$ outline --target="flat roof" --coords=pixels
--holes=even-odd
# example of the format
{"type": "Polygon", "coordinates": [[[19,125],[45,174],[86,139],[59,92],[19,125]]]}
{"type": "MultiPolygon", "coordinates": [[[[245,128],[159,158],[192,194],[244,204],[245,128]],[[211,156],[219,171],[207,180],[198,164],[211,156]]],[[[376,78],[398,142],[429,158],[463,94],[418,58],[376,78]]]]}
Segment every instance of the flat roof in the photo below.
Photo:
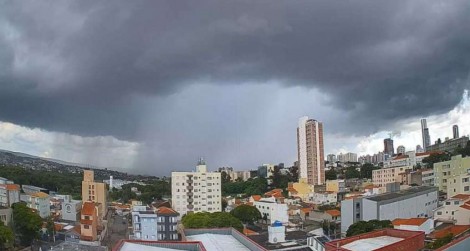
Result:
{"type": "Polygon", "coordinates": [[[373,250],[381,248],[392,244],[401,241],[405,239],[396,237],[389,236],[380,236],[378,237],[362,239],[357,240],[342,246],[341,247],[341,248],[346,249],[353,251],[358,251],[373,250]]]}
{"type": "Polygon", "coordinates": [[[140,244],[135,243],[125,242],[121,248],[120,247],[120,251],[137,251],[135,250],[144,251],[176,251],[176,250],[180,251],[180,249],[176,249],[159,247],[146,245],[140,244]]]}
{"type": "Polygon", "coordinates": [[[416,186],[418,187],[413,187],[403,190],[376,195],[370,196],[364,198],[366,199],[374,201],[382,201],[391,200],[403,197],[406,197],[420,193],[420,194],[425,193],[436,191],[436,193],[438,189],[437,187],[425,186],[416,186]]]}
{"type": "Polygon", "coordinates": [[[251,251],[247,247],[240,242],[231,235],[205,233],[203,234],[199,234],[186,236],[187,241],[201,241],[206,250],[217,251],[251,251]]]}

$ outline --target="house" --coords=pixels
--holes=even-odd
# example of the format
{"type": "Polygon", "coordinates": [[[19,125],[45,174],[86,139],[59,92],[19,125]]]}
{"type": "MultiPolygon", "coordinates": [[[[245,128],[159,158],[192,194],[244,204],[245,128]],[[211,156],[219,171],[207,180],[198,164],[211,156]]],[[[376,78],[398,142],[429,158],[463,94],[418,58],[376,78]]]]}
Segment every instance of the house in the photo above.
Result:
{"type": "Polygon", "coordinates": [[[394,227],[394,229],[398,229],[414,231],[423,231],[427,235],[434,231],[434,220],[429,218],[409,218],[405,219],[401,218],[397,218],[391,222],[394,227]]]}
{"type": "Polygon", "coordinates": [[[157,217],[158,217],[155,211],[146,206],[132,206],[132,215],[133,239],[138,240],[158,240],[157,217]]]}
{"type": "Polygon", "coordinates": [[[309,200],[308,202],[320,205],[323,204],[330,204],[337,203],[338,201],[336,192],[314,192],[316,193],[311,193],[309,196],[309,200]]]}
{"type": "Polygon", "coordinates": [[[81,226],[80,231],[80,240],[93,242],[98,241],[98,231],[101,227],[100,213],[99,212],[100,207],[99,203],[91,202],[92,201],[87,201],[83,203],[81,212],[80,225],[81,226]]]}
{"type": "Polygon", "coordinates": [[[68,197],[69,198],[65,198],[65,200],[61,202],[61,216],[62,220],[75,222],[80,220],[80,214],[82,206],[82,201],[78,200],[73,200],[68,197]]]}
{"type": "Polygon", "coordinates": [[[272,198],[264,198],[260,200],[253,203],[255,207],[259,210],[263,218],[266,217],[269,222],[279,221],[283,223],[288,223],[289,219],[288,214],[288,208],[287,204],[282,203],[278,203],[275,199],[271,197],[272,198]]]}
{"type": "Polygon", "coordinates": [[[19,185],[15,184],[0,184],[0,206],[11,207],[13,203],[19,202],[20,200],[20,189],[19,185]]]}
{"type": "Polygon", "coordinates": [[[470,225],[470,194],[457,194],[448,199],[444,201],[443,205],[434,211],[434,220],[444,222],[451,222],[457,225],[470,225]]]}
{"type": "Polygon", "coordinates": [[[326,183],[326,191],[339,193],[340,192],[345,192],[346,190],[345,185],[345,181],[343,180],[327,180],[326,183]]]}
{"type": "Polygon", "coordinates": [[[311,210],[309,218],[312,220],[316,221],[321,222],[325,220],[332,222],[340,221],[341,219],[341,211],[340,211],[336,209],[332,209],[330,210],[321,211],[319,210],[311,210]]]}

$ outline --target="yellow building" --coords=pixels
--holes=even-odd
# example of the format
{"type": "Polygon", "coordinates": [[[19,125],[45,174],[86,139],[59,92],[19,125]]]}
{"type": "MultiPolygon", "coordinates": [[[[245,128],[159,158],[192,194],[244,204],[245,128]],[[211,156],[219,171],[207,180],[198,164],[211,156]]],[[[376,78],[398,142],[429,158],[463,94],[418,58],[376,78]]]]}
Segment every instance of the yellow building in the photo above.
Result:
{"type": "Polygon", "coordinates": [[[439,191],[446,192],[448,198],[458,194],[470,194],[470,157],[463,158],[460,154],[452,157],[451,160],[437,163],[434,164],[435,186],[439,187],[439,191]]]}
{"type": "Polygon", "coordinates": [[[326,191],[331,192],[339,193],[340,192],[344,192],[345,190],[345,181],[343,180],[327,180],[326,183],[326,191]]]}
{"type": "Polygon", "coordinates": [[[294,183],[290,183],[288,184],[288,188],[289,196],[292,196],[301,198],[301,200],[306,202],[309,201],[309,194],[314,192],[314,186],[307,183],[308,182],[304,179],[299,179],[299,182],[294,183]]]}
{"type": "Polygon", "coordinates": [[[100,228],[99,209],[100,205],[93,202],[85,202],[82,207],[81,214],[80,224],[81,230],[81,234],[80,239],[86,241],[98,241],[98,228],[100,228]]]}
{"type": "Polygon", "coordinates": [[[99,203],[100,209],[104,217],[106,214],[107,196],[107,192],[106,185],[107,184],[94,181],[94,172],[91,170],[84,170],[84,177],[82,183],[82,198],[83,202],[91,201],[92,202],[99,203]]]}

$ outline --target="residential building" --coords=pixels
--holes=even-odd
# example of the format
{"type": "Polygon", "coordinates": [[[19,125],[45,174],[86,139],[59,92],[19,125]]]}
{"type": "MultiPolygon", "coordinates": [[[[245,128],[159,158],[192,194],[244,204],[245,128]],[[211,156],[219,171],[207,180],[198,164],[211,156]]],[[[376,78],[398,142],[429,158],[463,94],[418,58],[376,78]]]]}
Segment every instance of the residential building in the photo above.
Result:
{"type": "Polygon", "coordinates": [[[402,145],[401,145],[397,147],[397,153],[398,155],[403,154],[401,155],[405,154],[405,147],[402,145]]]}
{"type": "Polygon", "coordinates": [[[444,222],[451,222],[457,225],[470,225],[470,194],[457,194],[444,201],[443,205],[434,211],[434,220],[444,222]]]}
{"type": "Polygon", "coordinates": [[[0,183],[1,185],[10,184],[14,184],[14,182],[5,178],[1,177],[0,178],[0,183]]]}
{"type": "Polygon", "coordinates": [[[329,163],[333,163],[337,161],[336,155],[334,154],[328,154],[327,156],[327,160],[329,163]]]}
{"type": "Polygon", "coordinates": [[[81,212],[80,225],[80,240],[94,242],[99,240],[99,232],[98,232],[101,227],[101,220],[100,205],[91,201],[87,201],[83,203],[81,212]]]}
{"type": "Polygon", "coordinates": [[[336,221],[338,222],[341,221],[341,213],[339,210],[335,209],[330,209],[332,210],[319,211],[321,210],[311,210],[309,213],[309,219],[319,222],[326,220],[331,222],[336,221]]]}
{"type": "Polygon", "coordinates": [[[133,233],[132,239],[141,240],[158,240],[157,219],[157,215],[155,211],[146,206],[134,206],[131,213],[132,217],[132,221],[133,233]]]}
{"type": "Polygon", "coordinates": [[[103,213],[103,218],[107,211],[107,189],[105,183],[97,182],[94,179],[94,170],[83,170],[82,193],[82,201],[84,202],[89,201],[97,203],[97,205],[101,207],[99,211],[103,213]]]}
{"type": "Polygon", "coordinates": [[[35,210],[39,215],[41,218],[45,218],[49,217],[51,213],[50,208],[49,195],[43,192],[36,192],[38,193],[20,195],[21,201],[26,202],[27,206],[28,207],[35,210]]]}
{"type": "Polygon", "coordinates": [[[454,152],[458,149],[460,148],[464,148],[469,140],[469,137],[465,136],[462,137],[454,139],[450,139],[446,140],[443,142],[437,142],[433,145],[428,146],[429,151],[436,151],[449,152],[453,153],[454,152]]]}
{"type": "Polygon", "coordinates": [[[451,197],[457,194],[470,194],[470,157],[463,157],[460,155],[455,156],[451,156],[451,160],[437,163],[434,164],[434,168],[435,184],[441,192],[446,192],[448,197],[451,197]]]}
{"type": "Polygon", "coordinates": [[[394,226],[394,229],[398,229],[412,231],[423,231],[427,235],[434,231],[434,220],[431,218],[408,218],[404,219],[402,218],[398,218],[392,221],[392,225],[394,226]]]}
{"type": "Polygon", "coordinates": [[[13,203],[19,202],[20,200],[20,189],[19,185],[15,184],[7,183],[9,184],[0,184],[0,206],[9,207],[11,207],[13,203]]]}
{"type": "Polygon", "coordinates": [[[263,198],[258,201],[255,201],[253,204],[260,212],[263,218],[266,215],[268,222],[272,223],[276,221],[279,221],[283,223],[288,223],[289,220],[288,215],[288,205],[283,203],[277,203],[275,199],[273,197],[269,198],[263,198]]]}
{"type": "Polygon", "coordinates": [[[417,186],[415,185],[421,186],[422,184],[422,174],[421,170],[417,170],[415,171],[412,169],[406,169],[404,172],[400,173],[399,172],[400,179],[400,184],[402,185],[413,186],[417,186]]]}
{"type": "Polygon", "coordinates": [[[236,181],[238,179],[242,179],[240,180],[246,181],[251,178],[251,174],[250,171],[235,171],[233,174],[233,180],[236,181]]]}
{"type": "Polygon", "coordinates": [[[311,119],[305,116],[299,119],[299,122],[297,130],[297,137],[298,155],[300,179],[306,180],[308,184],[322,184],[325,182],[324,159],[323,128],[323,124],[317,120],[311,119]]]}
{"type": "Polygon", "coordinates": [[[433,214],[433,210],[437,208],[438,204],[438,191],[436,187],[418,186],[404,190],[365,197],[354,197],[350,199],[343,200],[341,203],[341,232],[345,233],[351,224],[362,220],[364,221],[375,220],[393,220],[397,218],[429,217],[433,214]]]}
{"type": "Polygon", "coordinates": [[[170,208],[166,207],[160,207],[155,210],[157,211],[156,212],[158,217],[157,223],[158,235],[158,240],[163,240],[170,241],[177,240],[179,239],[177,229],[177,221],[179,214],[174,210],[170,208]]]}
{"type": "Polygon", "coordinates": [[[6,227],[7,226],[11,226],[13,216],[12,213],[12,208],[3,206],[0,206],[0,219],[6,227]]]}
{"type": "Polygon", "coordinates": [[[409,151],[405,153],[406,154],[396,156],[388,159],[384,161],[384,167],[393,167],[406,166],[410,166],[414,167],[419,165],[422,166],[423,164],[422,162],[424,158],[428,157],[430,154],[430,152],[421,153],[417,153],[413,151],[409,151]]]}
{"type": "Polygon", "coordinates": [[[385,184],[393,183],[397,182],[402,183],[402,177],[400,174],[404,172],[413,168],[412,166],[403,166],[399,167],[394,167],[377,169],[372,171],[372,181],[374,185],[381,187],[385,187],[387,185],[385,184]]]}
{"type": "Polygon", "coordinates": [[[338,201],[338,194],[335,192],[314,192],[309,195],[309,199],[308,201],[309,203],[318,204],[330,204],[337,203],[338,201]]]}
{"type": "Polygon", "coordinates": [[[389,138],[385,138],[387,139],[384,139],[384,153],[390,155],[388,156],[393,156],[394,154],[394,152],[393,139],[389,138]]]}
{"type": "Polygon", "coordinates": [[[420,146],[422,145],[417,145],[415,151],[417,153],[423,153],[424,151],[424,149],[420,146]]]}
{"type": "Polygon", "coordinates": [[[344,163],[351,162],[358,162],[357,154],[349,152],[350,153],[344,153],[346,154],[341,153],[337,156],[337,160],[340,162],[344,163]]]}
{"type": "Polygon", "coordinates": [[[309,195],[314,192],[314,186],[309,184],[304,180],[300,180],[299,182],[291,183],[288,184],[288,188],[289,196],[291,196],[299,198],[303,201],[308,201],[309,199],[309,195]]]}
{"type": "Polygon", "coordinates": [[[422,185],[425,186],[434,186],[434,182],[435,178],[434,173],[434,169],[431,168],[427,169],[421,170],[422,178],[422,185]]]}
{"type": "Polygon", "coordinates": [[[206,164],[202,158],[201,158],[197,164],[195,172],[172,172],[172,208],[178,212],[182,216],[190,212],[218,212],[222,211],[221,198],[222,200],[221,189],[221,173],[217,172],[208,172],[206,164]]]}
{"type": "Polygon", "coordinates": [[[326,191],[332,192],[336,192],[337,193],[346,191],[345,184],[345,180],[327,180],[326,183],[326,191]]]}
{"type": "Polygon", "coordinates": [[[453,139],[458,139],[459,137],[459,130],[458,125],[453,125],[453,139]]]}
{"type": "Polygon", "coordinates": [[[49,192],[49,190],[48,189],[35,186],[29,185],[22,185],[21,187],[24,193],[29,195],[32,194],[36,193],[41,192],[48,194],[49,192]]]}
{"type": "Polygon", "coordinates": [[[425,247],[425,233],[421,231],[410,231],[394,229],[383,229],[374,231],[342,239],[332,241],[325,244],[325,251],[350,251],[352,250],[357,251],[362,250],[366,251],[373,250],[387,251],[400,250],[420,250],[425,247]]]}
{"type": "Polygon", "coordinates": [[[80,216],[82,205],[82,201],[78,200],[73,200],[69,197],[64,199],[65,200],[61,202],[61,216],[62,220],[75,222],[80,220],[80,216]]]}

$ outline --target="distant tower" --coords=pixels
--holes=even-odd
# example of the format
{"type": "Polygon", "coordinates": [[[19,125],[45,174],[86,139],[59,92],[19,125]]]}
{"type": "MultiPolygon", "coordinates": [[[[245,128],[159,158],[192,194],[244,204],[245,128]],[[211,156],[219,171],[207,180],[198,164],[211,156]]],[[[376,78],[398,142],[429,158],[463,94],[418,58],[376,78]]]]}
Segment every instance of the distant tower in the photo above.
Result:
{"type": "Polygon", "coordinates": [[[453,125],[453,139],[458,139],[459,137],[459,130],[458,125],[453,125]]]}
{"type": "Polygon", "coordinates": [[[324,165],[325,165],[323,137],[323,124],[315,119],[310,119],[306,116],[299,119],[297,130],[297,137],[298,155],[300,179],[307,182],[309,184],[316,185],[325,183],[325,176],[324,165]]]}
{"type": "Polygon", "coordinates": [[[109,187],[110,190],[112,190],[113,186],[113,176],[110,176],[109,187]]]}
{"type": "Polygon", "coordinates": [[[430,146],[430,141],[431,143],[429,132],[429,130],[427,126],[427,122],[426,119],[421,119],[421,125],[422,135],[423,149],[425,153],[427,151],[427,147],[430,146]]]}
{"type": "Polygon", "coordinates": [[[397,154],[405,154],[405,150],[406,151],[404,146],[402,145],[401,145],[397,147],[397,154]]]}
{"type": "Polygon", "coordinates": [[[389,155],[392,156],[393,156],[394,152],[393,140],[391,138],[387,138],[385,139],[384,140],[384,153],[389,155]]]}
{"type": "Polygon", "coordinates": [[[424,151],[422,147],[420,146],[422,145],[417,145],[416,148],[416,153],[423,153],[424,151]]]}

